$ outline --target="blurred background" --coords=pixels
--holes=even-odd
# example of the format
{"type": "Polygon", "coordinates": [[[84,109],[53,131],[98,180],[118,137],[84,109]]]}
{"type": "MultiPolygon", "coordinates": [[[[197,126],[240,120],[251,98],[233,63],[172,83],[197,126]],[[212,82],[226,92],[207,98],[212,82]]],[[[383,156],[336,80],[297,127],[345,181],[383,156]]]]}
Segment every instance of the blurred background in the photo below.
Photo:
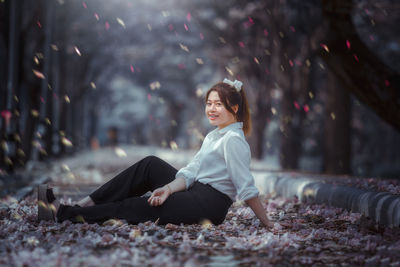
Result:
{"type": "Polygon", "coordinates": [[[225,78],[242,80],[249,98],[253,123],[253,134],[248,138],[253,157],[266,162],[266,166],[290,170],[366,176],[400,177],[400,27],[400,3],[395,0],[260,0],[256,1],[164,0],[112,0],[0,0],[0,95],[1,127],[0,174],[12,173],[16,168],[24,168],[29,162],[46,161],[85,150],[124,144],[164,147],[175,150],[198,149],[206,133],[212,129],[204,115],[204,94],[211,85],[225,78]]]}

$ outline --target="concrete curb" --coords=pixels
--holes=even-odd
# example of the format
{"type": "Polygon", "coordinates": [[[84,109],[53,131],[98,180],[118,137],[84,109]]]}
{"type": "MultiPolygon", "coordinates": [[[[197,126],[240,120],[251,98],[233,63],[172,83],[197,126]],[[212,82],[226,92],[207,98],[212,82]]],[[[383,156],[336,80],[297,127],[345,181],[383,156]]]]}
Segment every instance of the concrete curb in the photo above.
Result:
{"type": "Polygon", "coordinates": [[[309,203],[326,204],[330,206],[342,208],[354,212],[360,213],[374,220],[375,222],[385,226],[396,227],[400,227],[400,195],[395,195],[385,192],[375,192],[347,186],[333,184],[327,182],[333,180],[330,178],[318,178],[299,176],[288,177],[288,174],[259,172],[253,172],[256,184],[261,194],[276,193],[277,195],[289,198],[296,196],[303,202],[309,203]]]}

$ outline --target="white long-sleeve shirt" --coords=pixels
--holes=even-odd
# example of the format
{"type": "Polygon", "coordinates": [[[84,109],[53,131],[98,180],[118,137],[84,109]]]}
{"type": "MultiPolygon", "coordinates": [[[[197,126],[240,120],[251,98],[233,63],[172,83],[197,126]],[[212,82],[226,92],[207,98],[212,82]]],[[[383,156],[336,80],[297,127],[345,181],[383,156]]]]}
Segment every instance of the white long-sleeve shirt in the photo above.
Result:
{"type": "Polygon", "coordinates": [[[181,177],[185,179],[187,189],[196,181],[209,185],[230,197],[234,202],[236,197],[240,200],[247,200],[257,196],[259,193],[254,184],[254,179],[250,171],[250,163],[251,157],[249,145],[245,139],[242,128],[243,122],[237,122],[220,129],[216,128],[206,136],[199,151],[188,165],[177,172],[176,178],[181,177]]]}

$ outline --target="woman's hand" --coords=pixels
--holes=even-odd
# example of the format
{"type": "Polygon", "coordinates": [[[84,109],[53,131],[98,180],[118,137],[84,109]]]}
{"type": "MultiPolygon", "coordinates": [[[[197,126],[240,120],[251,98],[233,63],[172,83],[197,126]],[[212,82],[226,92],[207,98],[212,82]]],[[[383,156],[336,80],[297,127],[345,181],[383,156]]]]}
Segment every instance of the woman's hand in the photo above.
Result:
{"type": "Polygon", "coordinates": [[[248,206],[252,209],[255,214],[262,223],[263,225],[269,229],[271,229],[274,227],[274,223],[268,220],[267,216],[263,207],[258,197],[254,197],[245,201],[248,206]]]}
{"type": "Polygon", "coordinates": [[[151,206],[158,206],[162,205],[172,192],[171,191],[170,187],[167,185],[153,191],[152,195],[149,197],[148,202],[151,206]]]}

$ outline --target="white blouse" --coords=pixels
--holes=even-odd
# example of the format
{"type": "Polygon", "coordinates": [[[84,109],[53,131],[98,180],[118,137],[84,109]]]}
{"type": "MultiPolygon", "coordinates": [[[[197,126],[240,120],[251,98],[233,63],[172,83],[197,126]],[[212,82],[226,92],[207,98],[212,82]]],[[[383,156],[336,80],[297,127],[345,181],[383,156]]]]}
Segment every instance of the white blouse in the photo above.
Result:
{"type": "Polygon", "coordinates": [[[220,129],[215,129],[206,136],[199,151],[188,165],[177,172],[176,178],[181,177],[185,179],[187,189],[196,181],[200,182],[204,184],[208,184],[219,191],[227,195],[234,201],[236,196],[239,200],[247,200],[257,196],[259,193],[254,184],[254,179],[250,171],[250,163],[251,157],[249,145],[245,139],[242,128],[243,122],[237,122],[220,129]]]}

